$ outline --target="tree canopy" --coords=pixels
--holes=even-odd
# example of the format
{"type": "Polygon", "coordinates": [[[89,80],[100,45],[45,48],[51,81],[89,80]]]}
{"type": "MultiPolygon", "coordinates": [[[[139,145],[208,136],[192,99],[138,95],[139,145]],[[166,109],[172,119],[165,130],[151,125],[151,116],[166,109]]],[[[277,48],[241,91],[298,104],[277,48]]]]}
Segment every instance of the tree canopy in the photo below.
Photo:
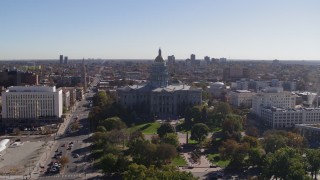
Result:
{"type": "Polygon", "coordinates": [[[306,179],[307,174],[306,173],[305,169],[305,165],[303,162],[302,155],[298,153],[298,151],[292,148],[283,148],[276,151],[267,155],[265,164],[263,170],[263,176],[269,179],[273,176],[273,178],[288,179],[306,179]]]}
{"type": "Polygon", "coordinates": [[[198,123],[194,125],[191,130],[191,138],[189,139],[195,140],[199,142],[203,141],[208,135],[209,131],[209,130],[208,126],[202,123],[198,123]]]}
{"type": "Polygon", "coordinates": [[[123,129],[127,127],[125,123],[118,117],[112,117],[101,121],[101,123],[105,128],[108,131],[115,130],[119,130],[123,129]]]}
{"type": "Polygon", "coordinates": [[[160,138],[164,137],[165,134],[170,133],[175,133],[175,128],[169,123],[163,123],[157,130],[157,134],[158,134],[160,138]]]}
{"type": "Polygon", "coordinates": [[[242,130],[242,120],[241,116],[233,114],[227,114],[225,118],[222,125],[222,132],[224,136],[225,139],[231,138],[235,139],[239,141],[241,137],[240,131],[242,130]]]}

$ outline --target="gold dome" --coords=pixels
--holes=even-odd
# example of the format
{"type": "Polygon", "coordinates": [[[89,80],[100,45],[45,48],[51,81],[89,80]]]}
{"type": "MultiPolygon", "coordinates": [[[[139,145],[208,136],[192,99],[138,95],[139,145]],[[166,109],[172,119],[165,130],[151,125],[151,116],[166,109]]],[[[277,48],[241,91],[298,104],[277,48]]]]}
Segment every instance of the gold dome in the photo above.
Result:
{"type": "Polygon", "coordinates": [[[155,62],[164,62],[164,60],[161,55],[161,49],[159,49],[158,55],[155,59],[155,62]]]}

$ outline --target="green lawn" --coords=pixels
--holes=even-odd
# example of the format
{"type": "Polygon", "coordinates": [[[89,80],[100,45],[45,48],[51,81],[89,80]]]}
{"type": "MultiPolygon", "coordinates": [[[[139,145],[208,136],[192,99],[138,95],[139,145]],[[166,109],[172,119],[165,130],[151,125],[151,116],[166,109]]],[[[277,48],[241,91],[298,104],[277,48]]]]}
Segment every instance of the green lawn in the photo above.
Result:
{"type": "Polygon", "coordinates": [[[222,128],[221,127],[217,127],[213,129],[213,133],[217,132],[221,132],[222,130],[222,128]]]}
{"type": "Polygon", "coordinates": [[[153,123],[147,123],[134,126],[130,128],[129,129],[130,132],[134,132],[135,131],[140,130],[143,132],[141,133],[148,134],[157,134],[157,130],[160,126],[161,124],[159,122],[155,122],[153,123]]]}
{"type": "Polygon", "coordinates": [[[186,166],[187,164],[187,163],[184,158],[179,155],[177,157],[173,159],[171,164],[175,166],[186,166]]]}
{"type": "Polygon", "coordinates": [[[198,142],[194,140],[189,139],[188,142],[188,144],[198,144],[198,142]]]}
{"type": "Polygon", "coordinates": [[[231,161],[227,160],[221,160],[219,153],[216,153],[212,154],[208,154],[207,157],[209,161],[210,159],[210,162],[217,165],[221,167],[226,167],[229,163],[231,161]],[[220,161],[215,161],[214,159],[215,157],[220,157],[218,158],[219,160],[220,161]]]}

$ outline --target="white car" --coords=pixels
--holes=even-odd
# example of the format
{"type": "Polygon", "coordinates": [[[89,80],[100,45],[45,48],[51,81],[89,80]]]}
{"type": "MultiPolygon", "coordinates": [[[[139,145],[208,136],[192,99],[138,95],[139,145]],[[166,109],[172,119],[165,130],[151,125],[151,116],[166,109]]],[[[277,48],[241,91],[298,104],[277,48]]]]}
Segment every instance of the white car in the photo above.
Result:
{"type": "Polygon", "coordinates": [[[73,158],[74,157],[75,158],[79,158],[81,156],[78,154],[74,154],[73,158]]]}

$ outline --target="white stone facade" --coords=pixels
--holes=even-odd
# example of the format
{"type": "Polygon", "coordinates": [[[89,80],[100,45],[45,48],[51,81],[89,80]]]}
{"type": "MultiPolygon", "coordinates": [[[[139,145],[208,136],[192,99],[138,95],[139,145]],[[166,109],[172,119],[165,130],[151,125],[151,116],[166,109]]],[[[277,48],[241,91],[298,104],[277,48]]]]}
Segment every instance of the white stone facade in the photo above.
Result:
{"type": "Polygon", "coordinates": [[[283,91],[280,89],[271,89],[264,92],[260,92],[253,96],[252,101],[252,112],[258,116],[260,117],[261,115],[261,109],[264,107],[277,107],[286,109],[289,108],[293,108],[295,107],[296,99],[296,95],[292,94],[291,92],[283,91]]]}
{"type": "Polygon", "coordinates": [[[159,54],[156,58],[152,66],[151,70],[150,81],[148,84],[141,86],[142,85],[126,86],[118,89],[118,102],[122,105],[127,108],[133,109],[141,113],[147,114],[153,116],[160,117],[164,118],[177,117],[185,113],[186,108],[201,104],[202,100],[202,90],[198,88],[194,88],[187,85],[182,84],[174,85],[168,85],[168,74],[167,67],[165,62],[161,56],[161,50],[159,50],[159,54]]]}
{"type": "Polygon", "coordinates": [[[12,86],[2,93],[2,118],[7,120],[20,119],[41,119],[49,117],[53,119],[61,118],[62,114],[62,109],[63,105],[62,98],[62,90],[56,90],[55,85],[54,87],[34,86],[12,86]]]}
{"type": "Polygon", "coordinates": [[[234,90],[236,91],[231,91],[229,94],[229,101],[231,105],[238,107],[242,107],[251,108],[252,106],[252,99],[253,97],[256,93],[246,90],[234,90]]]}
{"type": "Polygon", "coordinates": [[[292,127],[296,124],[313,124],[320,123],[320,109],[318,108],[308,108],[290,109],[286,109],[271,107],[273,108],[262,108],[261,114],[261,118],[264,120],[265,124],[266,125],[273,128],[281,128],[292,127]]]}

